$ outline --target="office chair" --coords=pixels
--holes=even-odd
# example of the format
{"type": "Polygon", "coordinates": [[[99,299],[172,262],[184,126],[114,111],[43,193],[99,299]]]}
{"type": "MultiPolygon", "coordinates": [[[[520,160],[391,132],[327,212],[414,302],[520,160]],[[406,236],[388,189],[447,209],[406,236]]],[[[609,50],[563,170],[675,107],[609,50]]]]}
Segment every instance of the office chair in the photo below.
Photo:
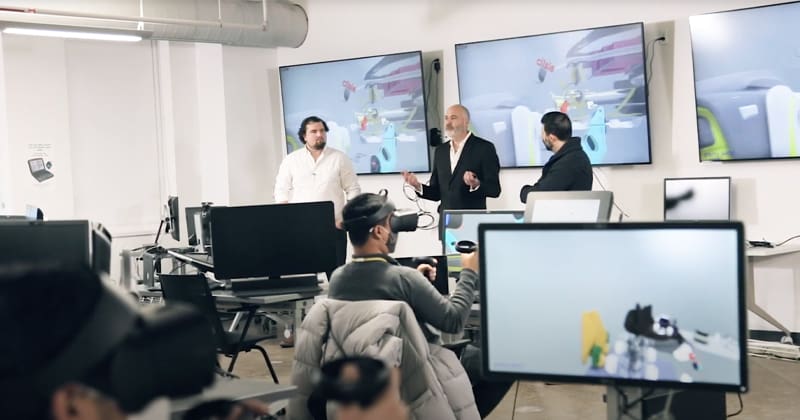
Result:
{"type": "Polygon", "coordinates": [[[164,297],[167,303],[172,301],[188,303],[200,309],[205,315],[209,321],[217,341],[217,352],[231,358],[231,361],[227,369],[228,373],[232,372],[240,352],[248,352],[254,349],[258,350],[263,356],[269,371],[275,383],[278,384],[278,378],[265,349],[256,343],[267,338],[266,336],[247,337],[247,333],[258,305],[253,305],[238,307],[235,312],[247,312],[242,332],[230,332],[225,330],[216,307],[215,299],[212,295],[206,279],[203,274],[180,275],[166,274],[161,274],[160,279],[164,297]]]}

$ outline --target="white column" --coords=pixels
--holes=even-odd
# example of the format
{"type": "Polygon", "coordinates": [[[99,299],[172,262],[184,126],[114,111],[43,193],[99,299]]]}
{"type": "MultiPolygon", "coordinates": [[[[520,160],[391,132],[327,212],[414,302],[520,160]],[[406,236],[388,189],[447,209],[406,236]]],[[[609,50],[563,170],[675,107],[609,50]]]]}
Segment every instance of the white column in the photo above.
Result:
{"type": "Polygon", "coordinates": [[[0,214],[7,214],[10,209],[13,205],[12,199],[10,161],[7,117],[6,112],[6,94],[5,71],[5,57],[3,47],[3,37],[0,33],[0,214]]]}
{"type": "Polygon", "coordinates": [[[197,92],[198,137],[197,141],[200,149],[199,155],[201,164],[200,172],[201,190],[201,196],[204,201],[211,201],[218,205],[226,205],[230,203],[228,160],[228,154],[226,134],[226,115],[223,68],[222,46],[217,44],[196,44],[194,48],[195,56],[195,72],[197,92]]]}

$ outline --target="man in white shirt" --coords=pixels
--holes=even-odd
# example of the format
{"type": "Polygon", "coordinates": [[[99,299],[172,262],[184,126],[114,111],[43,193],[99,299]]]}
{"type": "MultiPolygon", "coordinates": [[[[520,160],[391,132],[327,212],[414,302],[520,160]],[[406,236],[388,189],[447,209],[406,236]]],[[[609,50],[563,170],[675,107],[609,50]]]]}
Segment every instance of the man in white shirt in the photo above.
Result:
{"type": "MultiPolygon", "coordinates": [[[[347,155],[336,149],[326,147],[328,127],[325,121],[315,116],[309,116],[302,121],[298,135],[304,147],[289,154],[281,163],[276,180],[274,195],[276,203],[288,203],[322,201],[332,201],[334,205],[334,215],[337,228],[341,229],[341,213],[346,201],[360,194],[361,190],[352,162],[347,155]]],[[[341,255],[337,255],[340,265],[344,264],[346,249],[346,237],[342,229],[341,239],[343,246],[341,255]]]]}

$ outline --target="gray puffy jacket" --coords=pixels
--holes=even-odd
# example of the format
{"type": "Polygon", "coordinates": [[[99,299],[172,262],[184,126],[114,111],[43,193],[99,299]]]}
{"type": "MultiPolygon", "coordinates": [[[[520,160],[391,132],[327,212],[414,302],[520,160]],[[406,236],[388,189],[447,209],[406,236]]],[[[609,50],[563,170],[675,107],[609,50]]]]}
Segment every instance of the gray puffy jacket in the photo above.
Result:
{"type": "Polygon", "coordinates": [[[401,373],[401,397],[409,406],[411,419],[462,419],[471,420],[480,418],[467,374],[454,353],[436,344],[432,344],[427,341],[409,305],[401,301],[370,300],[366,301],[347,301],[326,299],[319,302],[312,307],[296,334],[295,357],[292,372],[292,383],[298,387],[296,397],[291,400],[288,409],[288,419],[312,419],[306,404],[312,389],[311,376],[324,362],[344,356],[365,355],[383,359],[391,366],[399,366],[401,373]]]}

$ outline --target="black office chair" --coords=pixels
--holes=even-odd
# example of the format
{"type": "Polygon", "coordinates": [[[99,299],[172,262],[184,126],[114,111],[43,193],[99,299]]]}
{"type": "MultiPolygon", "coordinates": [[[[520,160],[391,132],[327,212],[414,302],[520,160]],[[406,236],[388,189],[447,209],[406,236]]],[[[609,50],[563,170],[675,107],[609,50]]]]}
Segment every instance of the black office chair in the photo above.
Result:
{"type": "Polygon", "coordinates": [[[214,334],[217,340],[217,352],[229,357],[231,361],[227,369],[228,373],[232,372],[239,353],[243,351],[248,352],[255,349],[261,352],[271,375],[275,383],[279,382],[266,350],[256,343],[269,337],[264,336],[250,337],[246,335],[257,308],[256,305],[238,307],[235,312],[247,312],[246,318],[241,333],[226,331],[223,326],[207,281],[203,274],[182,275],[166,274],[160,274],[161,287],[167,304],[171,301],[188,303],[198,308],[205,314],[211,325],[214,334]]]}

